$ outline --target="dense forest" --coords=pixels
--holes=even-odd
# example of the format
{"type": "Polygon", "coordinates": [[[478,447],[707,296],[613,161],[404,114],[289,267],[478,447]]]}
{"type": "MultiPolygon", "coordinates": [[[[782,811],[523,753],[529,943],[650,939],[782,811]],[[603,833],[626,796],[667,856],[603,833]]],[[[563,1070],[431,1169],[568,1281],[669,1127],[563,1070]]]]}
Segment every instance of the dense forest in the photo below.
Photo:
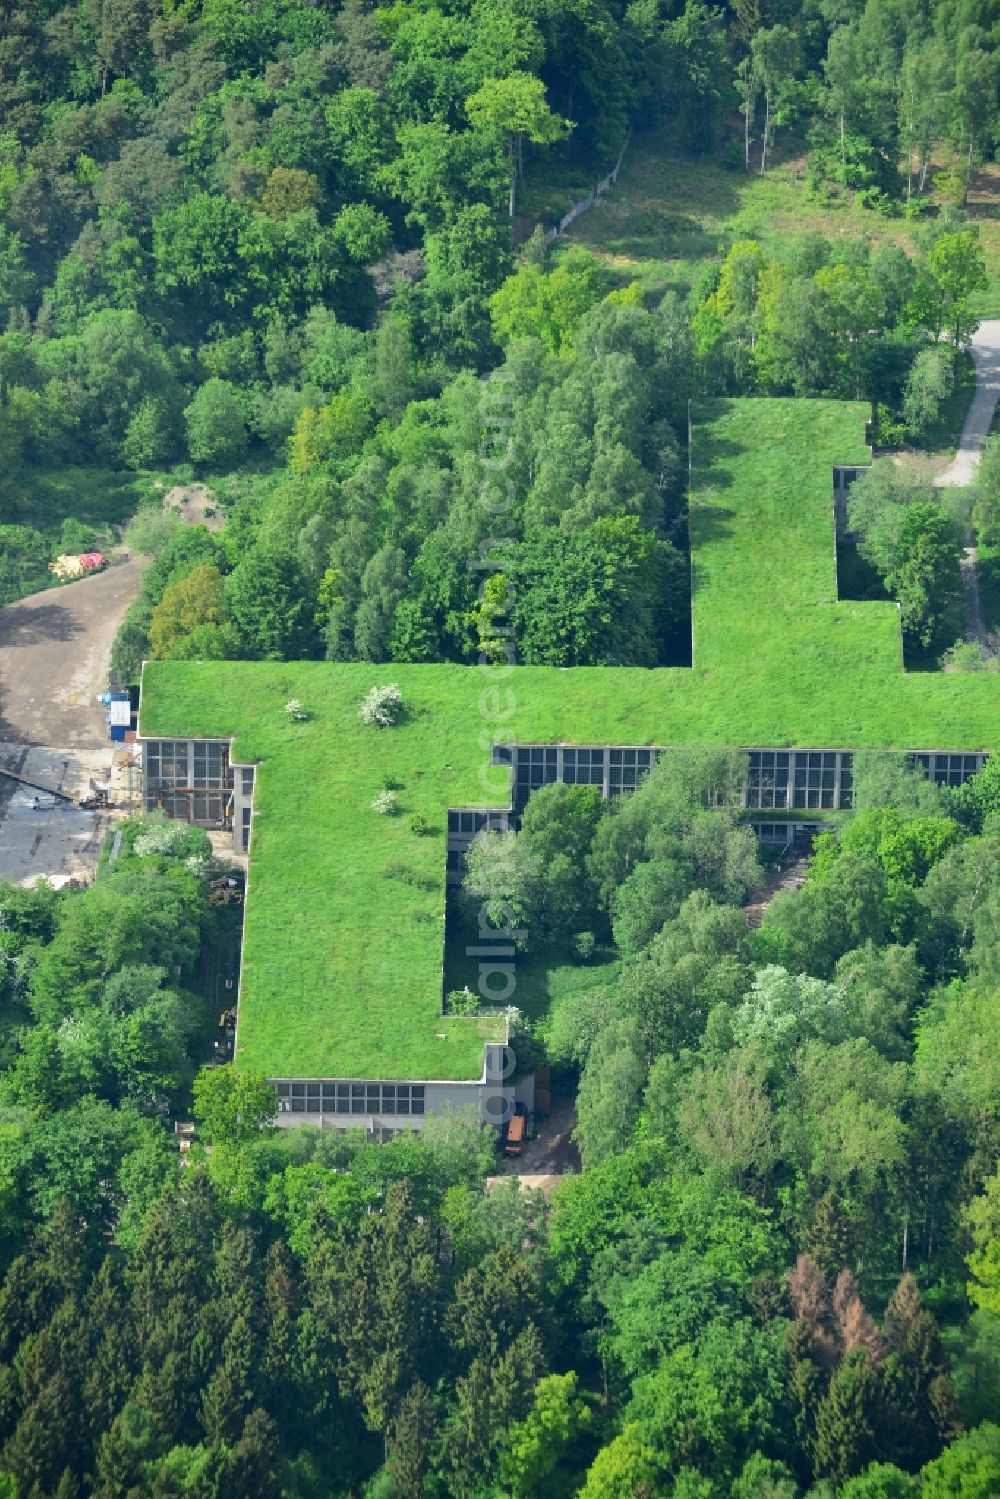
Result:
{"type": "Polygon", "coordinates": [[[666,755],[634,795],[607,805],[593,787],[548,786],[532,797],[518,833],[479,835],[462,899],[515,911],[537,949],[572,940],[585,979],[517,1042],[527,1066],[546,1058],[577,1098],[582,1174],[565,1178],[551,1202],[510,1182],[484,1195],[483,1176],[496,1169],[493,1132],[459,1111],[379,1146],[359,1133],[272,1129],[273,1093],[264,1080],[223,1066],[196,1071],[212,1026],[201,963],[220,913],[205,902],[207,837],[181,825],[126,824],[120,854],[84,892],[1,890],[5,1069],[0,1077],[4,1270],[0,1300],[0,1493],[27,1496],[300,1496],[304,1499],[581,1495],[588,1499],[799,1499],[992,1499],[1000,1490],[1000,1076],[997,1055],[1000,770],[994,762],[961,791],[938,789],[893,756],[858,757],[855,814],[819,842],[808,882],[774,900],[755,931],[740,905],[759,878],[755,839],[735,806],[744,766],[736,753],[693,750],[666,755]],[[200,1143],[179,1167],[168,1120],[192,1095],[200,1143]]]}
{"type": "MultiPolygon", "coordinates": [[[[818,840],[808,876],[747,927],[763,857],[738,803],[745,766],[737,752],[673,751],[632,795],[604,804],[594,787],[548,786],[532,796],[517,831],[479,836],[448,919],[456,939],[480,908],[517,916],[526,967],[558,954],[574,975],[517,1035],[522,1067],[545,1064],[575,1104],[582,1167],[551,1196],[483,1184],[497,1166],[495,1134],[459,1112],[376,1146],[359,1133],[271,1128],[275,1095],[263,1078],[204,1063],[218,1029],[211,975],[227,936],[206,835],[181,825],[131,820],[86,889],[0,886],[0,1497],[37,1499],[997,1499],[1000,1475],[1000,759],[961,789],[935,787],[894,756],[857,757],[853,812],[818,840]],[[196,1146],[179,1157],[172,1125],[195,1118],[196,1146]]],[[[991,0],[686,0],[346,0],[0,0],[0,604],[47,585],[55,555],[117,540],[150,559],[111,662],[126,683],[147,657],[471,662],[503,655],[551,666],[690,663],[687,409],[701,397],[827,395],[870,402],[878,447],[928,446],[963,379],[987,262],[966,202],[970,173],[1000,146],[1000,25],[991,0]],[[686,287],[651,291],[607,257],[552,239],[523,207],[536,176],[595,183],[633,133],[666,128],[685,156],[764,178],[794,148],[812,200],[845,193],[893,232],[739,237],[706,258],[686,287]],[[168,485],[207,483],[216,527],[185,524],[160,502],[168,485]]],[[[989,443],[969,516],[915,469],[882,458],[852,492],[841,588],[897,598],[911,661],[995,670],[960,634],[958,555],[970,522],[983,545],[1000,547],[1000,438],[989,443]]]]}
{"type": "MultiPolygon", "coordinates": [[[[926,434],[954,386],[957,367],[937,338],[966,339],[985,275],[982,251],[961,209],[969,167],[993,151],[998,123],[996,25],[989,3],[746,4],[714,11],[701,4],[503,3],[386,6],[127,0],[5,6],[0,52],[0,599],[43,585],[54,553],[98,541],[109,510],[91,499],[116,473],[136,476],[124,502],[158,496],[151,475],[209,476],[230,523],[220,541],[169,538],[169,524],[139,526],[132,543],[168,553],[129,621],[115,657],[120,676],[133,678],[143,655],[469,661],[487,641],[504,581],[483,601],[467,563],[488,536],[489,510],[481,502],[491,451],[502,446],[512,488],[506,570],[520,603],[511,625],[522,661],[559,664],[684,662],[688,648],[683,482],[687,399],[702,394],[835,394],[872,400],[878,441],[926,434]],[[912,254],[890,239],[792,237],[777,259],[751,238],[704,262],[688,294],[646,295],[604,259],[553,243],[516,215],[520,185],[536,171],[602,173],[627,134],[660,124],[690,153],[729,162],[734,174],[765,171],[786,138],[809,144],[810,191],[835,183],[890,220],[919,219],[912,254]],[[79,472],[79,500],[50,488],[53,469],[79,472]],[[623,631],[616,600],[636,598],[636,628],[623,631]]],[[[952,517],[924,512],[931,550],[959,548],[952,517]]],[[[913,639],[939,653],[953,641],[918,617],[913,639]]]]}

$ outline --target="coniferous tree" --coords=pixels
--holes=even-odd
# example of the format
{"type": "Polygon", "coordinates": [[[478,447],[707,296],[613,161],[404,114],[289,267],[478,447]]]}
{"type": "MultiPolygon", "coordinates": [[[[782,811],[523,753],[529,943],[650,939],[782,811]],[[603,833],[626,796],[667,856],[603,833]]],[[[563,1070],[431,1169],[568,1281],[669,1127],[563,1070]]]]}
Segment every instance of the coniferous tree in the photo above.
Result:
{"type": "Polygon", "coordinates": [[[437,1429],[437,1420],[430,1391],[422,1381],[417,1380],[402,1398],[388,1437],[387,1450],[387,1466],[403,1499],[420,1499],[424,1492],[424,1481],[437,1429]]]}
{"type": "Polygon", "coordinates": [[[816,1412],[813,1450],[816,1475],[840,1483],[859,1472],[878,1456],[877,1441],[880,1413],[880,1383],[877,1371],[867,1350],[859,1345],[849,1351],[831,1377],[829,1387],[816,1412]]]}
{"type": "Polygon", "coordinates": [[[802,1238],[803,1249],[810,1255],[825,1278],[832,1280],[840,1269],[852,1263],[852,1238],[850,1224],[841,1210],[839,1196],[836,1187],[830,1187],[818,1199],[810,1222],[802,1238]]]}

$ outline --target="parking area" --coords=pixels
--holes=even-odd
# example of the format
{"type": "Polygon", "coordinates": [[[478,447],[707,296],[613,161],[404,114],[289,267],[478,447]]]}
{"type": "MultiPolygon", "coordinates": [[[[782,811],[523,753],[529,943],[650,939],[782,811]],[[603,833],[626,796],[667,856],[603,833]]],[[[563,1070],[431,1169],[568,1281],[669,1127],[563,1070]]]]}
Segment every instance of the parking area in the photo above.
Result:
{"type": "Polygon", "coordinates": [[[21,782],[0,775],[0,879],[26,883],[45,876],[60,884],[92,874],[108,822],[108,815],[86,811],[39,788],[62,792],[75,801],[88,790],[91,779],[109,780],[112,764],[112,749],[99,696],[106,686],[111,646],[119,623],[139,588],[140,569],[133,559],[117,554],[107,572],[31,596],[0,610],[0,765],[20,776],[21,782]]]}
{"type": "Polygon", "coordinates": [[[579,1150],[573,1137],[576,1121],[575,1100],[570,1094],[553,1095],[550,1110],[544,1115],[535,1115],[535,1135],[525,1143],[520,1155],[503,1159],[497,1176],[536,1176],[555,1177],[579,1172],[581,1168],[579,1150]]]}
{"type": "Polygon", "coordinates": [[[69,751],[19,745],[0,745],[0,766],[13,771],[35,784],[30,786],[0,775],[0,880],[22,883],[45,877],[60,885],[72,879],[86,879],[93,871],[109,820],[108,814],[82,810],[74,803],[34,790],[34,786],[63,790],[76,798],[88,787],[90,776],[107,777],[111,756],[108,752],[69,751]]]}

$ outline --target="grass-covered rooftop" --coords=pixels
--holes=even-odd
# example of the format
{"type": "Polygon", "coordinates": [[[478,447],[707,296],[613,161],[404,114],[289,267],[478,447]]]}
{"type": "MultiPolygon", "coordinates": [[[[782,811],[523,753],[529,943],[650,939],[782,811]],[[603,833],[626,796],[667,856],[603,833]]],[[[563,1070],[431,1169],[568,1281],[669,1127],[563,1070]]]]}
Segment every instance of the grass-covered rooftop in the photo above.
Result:
{"type": "Polygon", "coordinates": [[[140,731],[147,737],[234,737],[234,758],[258,763],[237,1061],[273,1076],[472,1079],[479,1076],[491,1023],[441,1016],[447,808],[508,804],[507,770],[489,766],[491,740],[643,745],[700,742],[766,746],[988,749],[1000,742],[1000,682],[993,676],[903,672],[896,606],[837,600],[831,468],[867,462],[864,406],[823,401],[774,400],[713,402],[695,414],[691,501],[694,663],[693,669],[515,668],[503,679],[474,667],[299,663],[151,663],[144,672],[140,731]],[[408,708],[404,722],[377,730],[359,721],[358,706],[373,683],[398,681],[408,708]],[[379,817],[369,806],[387,778],[398,784],[403,816],[379,817]],[[301,698],[310,720],[290,723],[283,704],[301,698]],[[426,818],[432,834],[420,836],[408,826],[413,812],[426,818]]]}

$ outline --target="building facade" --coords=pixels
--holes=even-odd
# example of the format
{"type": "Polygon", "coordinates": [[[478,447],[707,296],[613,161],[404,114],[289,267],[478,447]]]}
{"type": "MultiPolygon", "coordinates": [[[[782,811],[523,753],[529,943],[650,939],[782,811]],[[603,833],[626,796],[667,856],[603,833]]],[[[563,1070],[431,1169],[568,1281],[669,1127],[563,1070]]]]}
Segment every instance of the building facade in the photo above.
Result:
{"type": "Polygon", "coordinates": [[[532,1075],[516,1078],[516,1055],[511,1045],[487,1043],[485,1047],[482,1078],[468,1082],[423,1080],[380,1081],[352,1079],[272,1078],[278,1098],[278,1125],[292,1126],[309,1123],[328,1128],[363,1128],[371,1137],[386,1140],[401,1129],[420,1129],[427,1118],[452,1109],[473,1107],[484,1121],[502,1129],[516,1101],[533,1110],[534,1090],[532,1075]]]}

